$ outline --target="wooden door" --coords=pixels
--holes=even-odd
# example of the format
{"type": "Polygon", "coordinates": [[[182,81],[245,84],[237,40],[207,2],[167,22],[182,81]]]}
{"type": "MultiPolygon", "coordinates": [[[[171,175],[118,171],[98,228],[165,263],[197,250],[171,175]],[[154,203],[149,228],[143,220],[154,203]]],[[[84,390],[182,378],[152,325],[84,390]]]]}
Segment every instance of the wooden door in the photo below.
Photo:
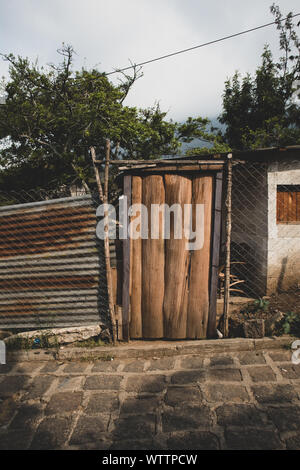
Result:
{"type": "Polygon", "coordinates": [[[219,236],[213,236],[215,231],[219,231],[220,224],[216,224],[215,210],[216,202],[215,194],[216,188],[216,178],[214,173],[196,173],[186,175],[175,173],[131,175],[130,204],[142,203],[147,209],[148,238],[131,239],[127,245],[130,249],[130,262],[128,283],[129,287],[129,334],[131,338],[157,339],[161,338],[174,339],[192,339],[208,337],[210,314],[214,315],[215,299],[211,299],[211,292],[216,297],[216,289],[212,287],[212,282],[216,284],[216,269],[212,269],[213,254],[219,242],[219,236]],[[169,208],[176,203],[182,210],[181,230],[184,234],[185,212],[195,230],[197,204],[203,205],[204,223],[204,241],[201,249],[193,250],[186,249],[188,240],[185,236],[177,238],[175,219],[171,214],[169,238],[163,239],[163,217],[161,213],[155,239],[151,235],[151,208],[153,204],[167,204],[169,208]]]}

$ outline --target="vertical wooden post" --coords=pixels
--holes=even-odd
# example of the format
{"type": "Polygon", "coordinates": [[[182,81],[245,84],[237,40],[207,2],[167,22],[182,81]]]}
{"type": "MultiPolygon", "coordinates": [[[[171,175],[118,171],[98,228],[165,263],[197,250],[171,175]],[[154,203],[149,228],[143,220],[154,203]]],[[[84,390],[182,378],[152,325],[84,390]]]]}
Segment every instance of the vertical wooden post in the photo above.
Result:
{"type": "Polygon", "coordinates": [[[228,154],[227,159],[227,183],[226,208],[226,247],[225,270],[224,297],[223,321],[224,327],[223,333],[226,338],[228,335],[228,314],[229,310],[230,288],[230,269],[231,247],[231,231],[232,221],[231,217],[232,197],[232,154],[228,154]]]}
{"type": "MultiPolygon", "coordinates": [[[[192,181],[192,215],[195,226],[197,221],[196,208],[199,205],[204,205],[204,222],[203,233],[204,237],[202,249],[190,251],[190,261],[188,285],[188,303],[187,326],[187,337],[191,339],[207,338],[210,304],[210,282],[212,257],[211,253],[213,224],[214,218],[213,206],[215,198],[213,193],[215,186],[214,182],[215,178],[211,174],[199,173],[192,181]]],[[[214,273],[212,277],[215,281],[214,273]]]]}
{"type": "MultiPolygon", "coordinates": [[[[128,235],[128,230],[127,233],[127,237],[123,241],[123,277],[122,300],[122,312],[123,334],[123,339],[128,342],[130,338],[129,333],[130,311],[130,249],[131,241],[128,235]]],[[[131,204],[131,185],[132,179],[131,175],[124,175],[124,194],[127,198],[128,208],[131,204]]],[[[127,219],[127,224],[129,219],[128,213],[124,215],[127,219]]]]}
{"type": "MultiPolygon", "coordinates": [[[[132,263],[130,273],[131,271],[131,294],[130,303],[131,307],[130,312],[130,338],[142,338],[142,237],[135,239],[131,238],[131,257],[132,263]]],[[[132,176],[132,190],[131,205],[142,203],[142,176],[132,176]]],[[[139,227],[140,231],[140,235],[142,235],[142,223],[141,221],[139,227]]],[[[131,216],[130,220],[133,222],[137,218],[131,216]]],[[[142,213],[140,213],[140,217],[142,218],[142,213]]]]}
{"type": "Polygon", "coordinates": [[[95,163],[96,159],[96,155],[95,148],[93,147],[90,148],[91,153],[94,170],[96,179],[97,187],[98,187],[99,197],[101,202],[104,203],[104,196],[99,171],[95,163]]]}
{"type": "Polygon", "coordinates": [[[153,204],[165,204],[165,195],[164,178],[160,173],[146,176],[143,180],[142,197],[142,202],[146,207],[148,211],[148,233],[149,237],[142,240],[142,330],[144,339],[156,339],[164,337],[163,304],[164,300],[165,278],[165,241],[163,237],[164,223],[163,213],[161,211],[156,224],[157,233],[155,237],[150,229],[151,225],[153,204]]]}
{"type": "MultiPolygon", "coordinates": [[[[110,318],[112,329],[112,338],[114,344],[116,341],[116,332],[115,309],[113,297],[113,287],[110,260],[109,235],[109,228],[107,223],[105,227],[104,250],[106,269],[106,276],[108,296],[109,310],[110,318]]],[[[94,147],[90,147],[92,158],[96,179],[99,195],[100,199],[102,203],[107,204],[108,202],[108,184],[109,170],[110,148],[110,143],[107,139],[106,144],[106,154],[105,171],[104,188],[104,192],[103,192],[99,170],[95,163],[96,159],[96,155],[94,147]]],[[[108,208],[106,207],[104,211],[104,217],[107,222],[108,220],[108,208]]]]}
{"type": "Polygon", "coordinates": [[[220,244],[221,224],[222,202],[222,190],[223,174],[221,171],[216,173],[215,178],[214,201],[212,220],[212,235],[211,262],[210,289],[210,296],[209,313],[207,335],[211,338],[216,336],[216,322],[217,294],[218,276],[219,260],[220,244]]]}
{"type": "Polygon", "coordinates": [[[110,143],[109,139],[106,139],[106,148],[105,163],[104,182],[104,200],[107,204],[108,202],[108,190],[109,174],[110,154],[110,143]]]}
{"type": "MultiPolygon", "coordinates": [[[[188,241],[183,232],[181,239],[175,239],[175,219],[174,223],[170,225],[170,238],[164,241],[165,255],[164,284],[165,282],[163,305],[164,337],[176,339],[186,338],[187,334],[188,304],[189,296],[188,282],[190,254],[186,247],[188,241]]],[[[179,204],[180,208],[187,211],[186,205],[192,203],[192,182],[191,178],[176,174],[164,174],[165,198],[165,202],[170,208],[175,204],[179,204]]],[[[198,313],[201,308],[198,302],[198,313]]],[[[181,232],[184,221],[181,221],[182,226],[180,228],[181,232]]]]}

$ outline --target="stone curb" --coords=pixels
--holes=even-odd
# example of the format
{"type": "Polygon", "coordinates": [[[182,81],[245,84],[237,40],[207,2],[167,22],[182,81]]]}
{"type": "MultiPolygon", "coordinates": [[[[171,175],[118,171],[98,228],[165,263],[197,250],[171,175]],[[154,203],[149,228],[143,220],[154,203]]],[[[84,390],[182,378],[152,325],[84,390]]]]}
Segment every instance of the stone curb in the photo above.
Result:
{"type": "Polygon", "coordinates": [[[229,353],[241,351],[253,351],[275,349],[281,349],[290,346],[295,338],[291,336],[286,335],[281,337],[267,337],[260,339],[237,338],[231,339],[202,340],[184,341],[133,341],[129,343],[124,343],[117,346],[96,347],[92,348],[70,347],[61,348],[58,350],[12,351],[7,351],[7,362],[39,361],[60,360],[89,360],[117,358],[123,359],[160,357],[195,354],[200,356],[204,356],[215,353],[229,353]]]}

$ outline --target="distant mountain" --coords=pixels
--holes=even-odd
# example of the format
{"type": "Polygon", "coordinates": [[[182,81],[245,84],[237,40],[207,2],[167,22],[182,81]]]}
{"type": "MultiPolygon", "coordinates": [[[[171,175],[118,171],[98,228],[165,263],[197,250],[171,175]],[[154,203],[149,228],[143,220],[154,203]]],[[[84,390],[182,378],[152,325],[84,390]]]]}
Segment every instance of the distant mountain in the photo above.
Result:
{"type": "MultiPolygon", "coordinates": [[[[192,142],[188,143],[183,143],[181,149],[183,154],[186,150],[190,148],[194,148],[196,147],[201,148],[206,147],[210,147],[213,145],[212,144],[205,142],[199,139],[194,139],[192,142]]],[[[211,124],[212,126],[222,130],[225,130],[225,127],[227,127],[219,122],[217,117],[213,117],[215,118],[210,118],[211,124]]]]}

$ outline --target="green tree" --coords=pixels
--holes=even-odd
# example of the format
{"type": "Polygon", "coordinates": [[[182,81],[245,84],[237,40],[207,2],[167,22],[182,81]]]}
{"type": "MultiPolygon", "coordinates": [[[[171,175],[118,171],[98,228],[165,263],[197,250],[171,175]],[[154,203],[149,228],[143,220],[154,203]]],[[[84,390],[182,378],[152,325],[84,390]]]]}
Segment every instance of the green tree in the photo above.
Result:
{"type": "Polygon", "coordinates": [[[188,156],[202,155],[204,156],[213,153],[219,153],[226,152],[230,151],[230,147],[226,143],[223,136],[221,131],[217,127],[212,126],[211,121],[207,118],[203,118],[199,117],[193,119],[188,117],[187,121],[180,126],[180,136],[186,136],[185,142],[191,143],[195,138],[203,143],[203,147],[191,147],[186,150],[185,154],[188,156]]]}
{"type": "Polygon", "coordinates": [[[94,145],[100,158],[105,154],[105,142],[107,138],[111,140],[112,158],[153,159],[165,154],[177,154],[180,150],[181,142],[188,142],[201,132],[203,120],[190,118],[184,125],[166,119],[166,113],[161,110],[158,104],[148,109],[140,109],[124,106],[124,100],[137,79],[141,77],[141,70],[134,67],[132,75],[123,75],[120,83],[117,87],[109,81],[105,74],[95,70],[87,70],[73,71],[73,62],[74,52],[72,46],[64,46],[58,51],[62,58],[61,64],[42,67],[26,58],[5,55],[4,59],[10,62],[8,81],[2,82],[2,103],[0,107],[0,139],[5,143],[0,154],[0,184],[7,189],[13,186],[28,188],[39,186],[45,188],[50,185],[63,183],[76,176],[89,183],[93,175],[89,148],[94,145]]]}
{"type": "Polygon", "coordinates": [[[224,134],[224,141],[231,147],[235,149],[242,149],[285,145],[300,144],[300,106],[296,98],[300,96],[300,42],[296,32],[296,27],[292,20],[292,12],[289,13],[284,21],[278,6],[273,4],[270,9],[274,16],[279,34],[279,48],[281,55],[278,61],[274,61],[269,45],[265,46],[262,56],[262,62],[253,76],[249,74],[242,78],[238,72],[230,79],[225,82],[225,89],[223,97],[223,112],[219,119],[221,123],[226,125],[226,130],[224,134]]]}

